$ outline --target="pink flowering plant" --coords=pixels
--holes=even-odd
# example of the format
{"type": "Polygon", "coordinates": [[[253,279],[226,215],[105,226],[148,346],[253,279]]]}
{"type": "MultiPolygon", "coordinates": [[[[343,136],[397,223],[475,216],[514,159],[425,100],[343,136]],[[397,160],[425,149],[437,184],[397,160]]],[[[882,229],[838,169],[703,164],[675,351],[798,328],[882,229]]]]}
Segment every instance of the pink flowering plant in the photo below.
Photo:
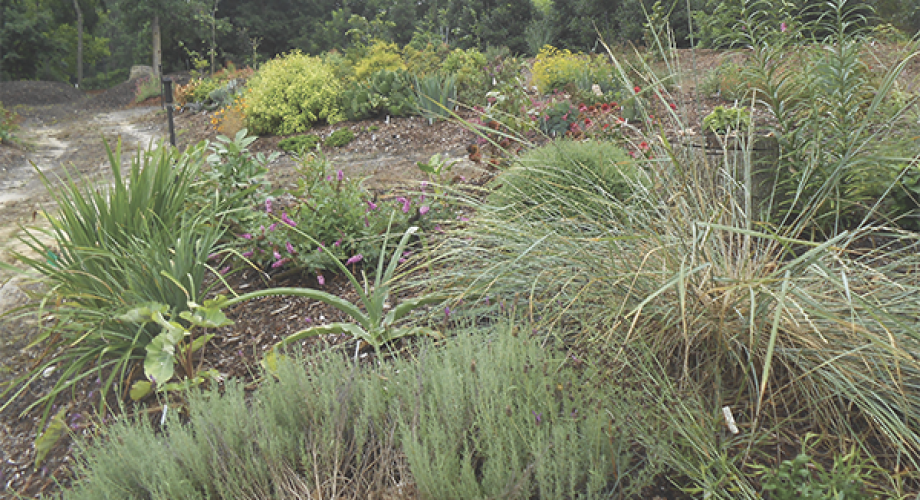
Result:
{"type": "Polygon", "coordinates": [[[300,176],[298,187],[287,196],[266,199],[257,208],[247,227],[236,236],[242,256],[266,269],[297,268],[311,271],[334,270],[336,261],[362,265],[373,268],[381,251],[380,240],[386,232],[392,218],[392,229],[401,231],[408,227],[410,219],[421,219],[427,212],[424,194],[399,196],[394,199],[378,200],[361,186],[360,182],[347,177],[342,170],[334,169],[325,158],[313,156],[297,169],[300,176]],[[351,260],[359,255],[363,257],[360,261],[351,260]]]}

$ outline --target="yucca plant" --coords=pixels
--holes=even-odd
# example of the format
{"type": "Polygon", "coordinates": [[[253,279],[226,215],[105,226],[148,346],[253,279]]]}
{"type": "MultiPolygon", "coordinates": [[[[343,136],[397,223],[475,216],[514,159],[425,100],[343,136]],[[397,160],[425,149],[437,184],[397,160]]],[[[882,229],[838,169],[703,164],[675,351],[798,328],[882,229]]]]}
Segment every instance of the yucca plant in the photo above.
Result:
{"type": "Polygon", "coordinates": [[[47,232],[28,228],[21,239],[31,251],[15,256],[48,286],[44,296],[21,313],[36,313],[47,320],[31,346],[44,345],[44,356],[34,368],[5,389],[5,407],[24,393],[32,382],[56,370],[58,376],[51,389],[29,405],[26,411],[44,403],[46,417],[56,396],[83,379],[101,377],[102,402],[113,383],[122,381],[135,360],[144,359],[144,347],[157,333],[153,327],[118,320],[119,315],[139,304],[150,302],[166,304],[176,315],[202,294],[207,261],[222,233],[217,214],[205,209],[198,213],[185,214],[185,207],[204,157],[204,143],[182,154],[165,145],[138,153],[123,177],[120,144],[113,151],[107,146],[113,186],[97,187],[69,176],[60,188],[40,174],[59,211],[45,214],[52,226],[47,232]]]}
{"type": "Polygon", "coordinates": [[[419,113],[431,123],[437,119],[445,119],[451,116],[451,112],[456,105],[457,96],[456,79],[455,75],[433,73],[425,76],[415,78],[416,104],[419,113]]]}

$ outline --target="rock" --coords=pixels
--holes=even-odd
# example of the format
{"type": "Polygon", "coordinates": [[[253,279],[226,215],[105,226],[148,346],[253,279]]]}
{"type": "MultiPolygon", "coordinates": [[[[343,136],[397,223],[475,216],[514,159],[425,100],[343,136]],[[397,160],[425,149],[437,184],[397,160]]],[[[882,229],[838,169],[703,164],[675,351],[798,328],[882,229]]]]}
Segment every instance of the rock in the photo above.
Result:
{"type": "Polygon", "coordinates": [[[129,81],[147,76],[153,77],[154,73],[153,68],[150,66],[140,65],[136,65],[131,67],[129,81]]]}
{"type": "Polygon", "coordinates": [[[25,304],[29,301],[29,297],[20,287],[17,280],[12,279],[0,286],[0,315],[25,304]]]}

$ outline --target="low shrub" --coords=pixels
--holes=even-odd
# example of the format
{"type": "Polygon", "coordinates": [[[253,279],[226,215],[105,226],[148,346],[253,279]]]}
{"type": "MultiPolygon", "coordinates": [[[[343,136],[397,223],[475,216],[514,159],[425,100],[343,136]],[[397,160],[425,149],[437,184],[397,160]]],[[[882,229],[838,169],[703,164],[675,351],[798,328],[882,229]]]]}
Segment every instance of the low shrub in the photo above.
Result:
{"type": "Polygon", "coordinates": [[[331,133],[324,141],[323,144],[328,147],[343,147],[352,142],[355,138],[355,134],[348,128],[340,128],[331,133]]]}
{"type": "Polygon", "coordinates": [[[540,93],[546,94],[554,90],[562,90],[568,85],[573,85],[583,73],[586,65],[585,57],[573,53],[567,49],[558,49],[550,45],[546,45],[540,50],[535,59],[532,67],[533,81],[540,93]]]}
{"type": "Polygon", "coordinates": [[[417,217],[422,221],[429,208],[421,195],[415,204],[407,197],[379,203],[356,180],[346,179],[342,170],[333,170],[331,163],[321,156],[311,155],[301,159],[302,163],[298,168],[298,188],[292,193],[296,202],[281,207],[274,198],[267,198],[259,211],[254,212],[240,232],[238,242],[245,257],[267,268],[295,268],[317,271],[336,268],[331,259],[345,261],[350,259],[372,268],[377,264],[381,249],[379,238],[387,232],[391,215],[396,217],[389,232],[398,234],[407,229],[409,217],[417,217]],[[320,243],[321,248],[298,233],[305,233],[320,243]],[[296,226],[297,231],[289,230],[296,226]]]}
{"type": "Polygon", "coordinates": [[[381,70],[372,74],[365,80],[351,85],[343,94],[343,106],[346,117],[350,120],[358,120],[368,117],[384,114],[395,116],[406,116],[415,110],[414,94],[409,75],[404,71],[381,70]]]}
{"type": "Polygon", "coordinates": [[[340,105],[342,86],[330,67],[320,59],[294,51],[267,62],[248,82],[246,100],[249,106],[247,119],[251,132],[258,134],[274,134],[287,135],[303,132],[318,122],[336,123],[345,118],[340,105]]]}
{"type": "Polygon", "coordinates": [[[484,69],[487,63],[485,55],[475,48],[464,50],[458,48],[450,52],[444,60],[440,67],[439,73],[453,76],[456,81],[457,98],[460,102],[469,103],[480,102],[491,84],[484,69]]]}
{"type": "Polygon", "coordinates": [[[287,152],[300,155],[313,151],[321,141],[320,137],[314,134],[307,134],[303,135],[298,135],[286,138],[278,142],[279,148],[287,152]]]}
{"type": "Polygon", "coordinates": [[[619,218],[620,204],[635,203],[634,196],[644,178],[638,166],[625,150],[610,141],[575,141],[567,139],[561,139],[545,146],[526,152],[503,174],[500,186],[488,200],[498,206],[504,205],[513,206],[527,213],[526,217],[541,220],[569,220],[575,223],[580,220],[615,220],[619,218]],[[579,199],[579,203],[572,203],[572,199],[579,199]]]}
{"type": "Polygon", "coordinates": [[[357,81],[362,81],[368,78],[372,75],[383,70],[392,71],[406,70],[406,66],[399,49],[395,43],[391,43],[378,41],[369,47],[364,55],[354,63],[354,76],[357,81]]]}
{"type": "Polygon", "coordinates": [[[75,487],[64,498],[261,498],[280,495],[368,497],[381,491],[416,488],[424,498],[463,499],[475,498],[542,499],[630,497],[649,485],[658,469],[654,456],[628,445],[631,436],[619,424],[627,418],[613,403],[620,399],[616,385],[602,382],[602,372],[588,361],[561,351],[542,349],[538,340],[511,334],[512,326],[501,326],[493,332],[459,336],[442,347],[424,342],[417,360],[397,359],[388,364],[357,366],[338,354],[326,352],[304,361],[275,356],[266,365],[272,377],[249,395],[241,384],[228,382],[222,392],[191,393],[187,422],[171,411],[160,430],[142,417],[124,419],[106,429],[92,444],[82,444],[75,487]]]}
{"type": "Polygon", "coordinates": [[[403,54],[406,63],[406,68],[409,73],[419,77],[438,72],[442,64],[451,52],[450,46],[438,40],[437,42],[429,42],[416,46],[411,43],[403,48],[403,54]]]}

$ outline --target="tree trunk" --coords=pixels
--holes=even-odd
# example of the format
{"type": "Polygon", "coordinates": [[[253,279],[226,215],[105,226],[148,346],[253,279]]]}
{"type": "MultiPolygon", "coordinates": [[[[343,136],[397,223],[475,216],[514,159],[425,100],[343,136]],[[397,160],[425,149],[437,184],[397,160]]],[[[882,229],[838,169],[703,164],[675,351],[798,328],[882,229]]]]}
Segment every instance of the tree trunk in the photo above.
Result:
{"type": "Polygon", "coordinates": [[[161,38],[159,20],[159,15],[154,15],[151,28],[152,34],[152,51],[153,53],[152,62],[154,78],[160,79],[161,61],[161,38]]]}
{"type": "Polygon", "coordinates": [[[77,32],[78,36],[77,41],[77,56],[76,60],[77,72],[77,88],[82,87],[83,71],[83,16],[82,11],[77,0],[73,0],[77,18],[77,32]]]}

